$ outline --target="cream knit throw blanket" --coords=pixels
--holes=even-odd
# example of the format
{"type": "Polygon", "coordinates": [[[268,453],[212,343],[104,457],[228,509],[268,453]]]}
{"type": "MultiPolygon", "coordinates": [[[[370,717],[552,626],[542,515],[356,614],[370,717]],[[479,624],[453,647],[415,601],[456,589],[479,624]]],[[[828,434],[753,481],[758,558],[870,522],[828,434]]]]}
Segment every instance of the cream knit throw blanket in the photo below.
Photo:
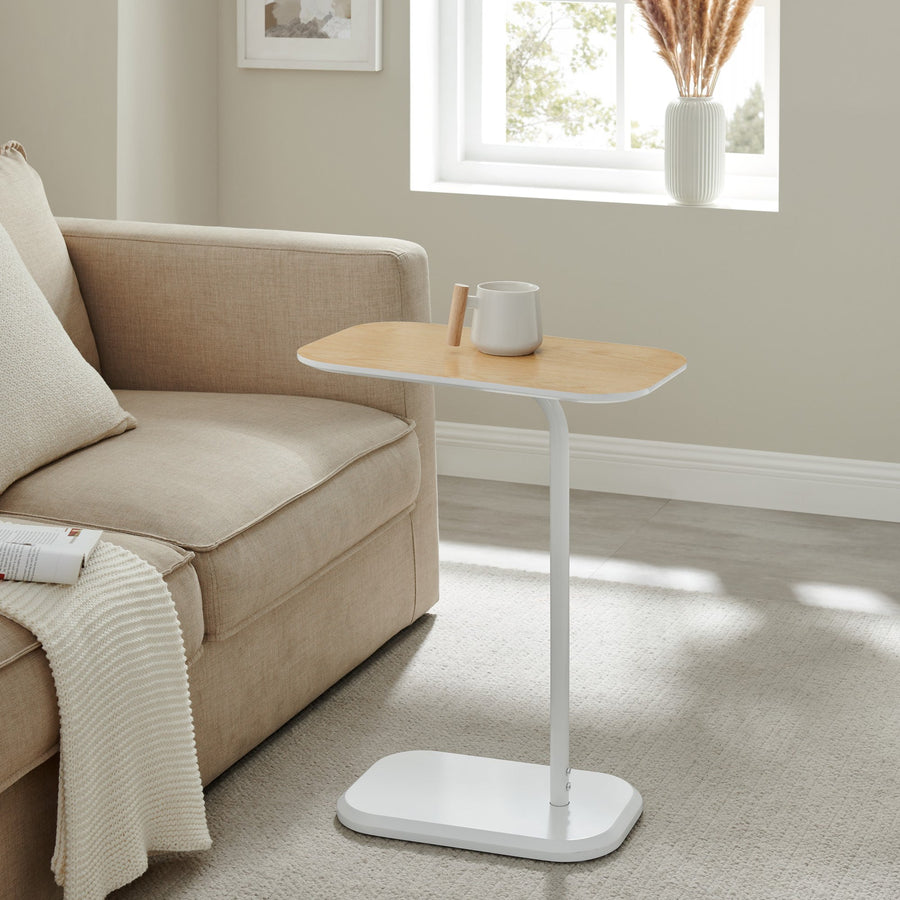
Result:
{"type": "Polygon", "coordinates": [[[200,850],[210,846],[194,739],[183,642],[174,602],[159,572],[124,548],[100,541],[75,586],[0,581],[0,612],[31,630],[42,643],[54,677],[60,716],[60,768],[56,848],[51,866],[67,900],[97,900],[142,874],[148,866],[148,852],[200,850]]]}

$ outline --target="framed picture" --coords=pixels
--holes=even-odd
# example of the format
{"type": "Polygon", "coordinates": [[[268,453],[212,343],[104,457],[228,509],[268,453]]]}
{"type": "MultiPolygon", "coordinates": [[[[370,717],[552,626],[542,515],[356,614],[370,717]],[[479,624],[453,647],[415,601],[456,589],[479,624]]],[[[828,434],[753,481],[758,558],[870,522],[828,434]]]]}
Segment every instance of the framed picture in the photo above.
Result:
{"type": "Polygon", "coordinates": [[[382,0],[237,0],[238,65],[243,67],[381,71],[381,40],[382,0]]]}

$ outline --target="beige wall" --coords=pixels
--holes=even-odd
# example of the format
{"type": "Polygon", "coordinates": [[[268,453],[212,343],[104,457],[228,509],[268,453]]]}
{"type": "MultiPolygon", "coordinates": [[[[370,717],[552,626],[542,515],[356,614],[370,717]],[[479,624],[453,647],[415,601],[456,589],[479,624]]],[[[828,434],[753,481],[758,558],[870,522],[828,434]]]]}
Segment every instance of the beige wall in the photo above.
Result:
{"type": "Polygon", "coordinates": [[[4,1],[0,10],[0,79],[5,87],[0,95],[0,142],[14,137],[24,143],[30,160],[41,174],[54,211],[60,215],[207,223],[217,220],[217,110],[218,0],[80,0],[76,3],[53,0],[4,1]]]}
{"type": "Polygon", "coordinates": [[[55,211],[61,215],[116,216],[116,54],[117,0],[80,0],[76,3],[62,3],[57,0],[3,0],[0,12],[0,142],[15,138],[25,145],[30,161],[38,168],[55,211]]]}
{"type": "MultiPolygon", "coordinates": [[[[900,354],[898,167],[891,161],[900,142],[897,113],[895,41],[900,29],[900,6],[885,0],[867,6],[867,16],[850,15],[844,2],[782,3],[781,210],[778,214],[416,193],[408,191],[408,1],[385,0],[384,72],[374,74],[241,70],[234,66],[235,29],[232,0],[222,0],[220,71],[220,214],[224,224],[397,235],[423,243],[431,260],[434,320],[446,322],[451,284],[502,278],[534,281],[542,286],[547,333],[668,347],[688,356],[689,371],[654,395],[628,404],[600,407],[568,405],[570,424],[575,432],[896,462],[900,461],[900,354]]],[[[543,428],[541,414],[529,401],[452,389],[439,394],[439,418],[462,422],[543,428]]]]}
{"type": "Polygon", "coordinates": [[[117,216],[122,219],[213,224],[217,221],[218,169],[217,108],[218,0],[120,0],[118,9],[117,216]]]}

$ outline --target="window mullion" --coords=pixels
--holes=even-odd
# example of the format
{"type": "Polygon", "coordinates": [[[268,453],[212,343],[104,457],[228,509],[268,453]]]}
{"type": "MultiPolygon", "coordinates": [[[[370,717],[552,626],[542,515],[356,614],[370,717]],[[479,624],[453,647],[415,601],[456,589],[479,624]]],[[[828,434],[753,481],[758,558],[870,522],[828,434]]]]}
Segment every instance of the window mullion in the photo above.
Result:
{"type": "Polygon", "coordinates": [[[626,150],[630,148],[630,130],[625,97],[625,52],[626,0],[616,0],[616,119],[617,125],[616,148],[620,150],[626,150]]]}
{"type": "Polygon", "coordinates": [[[462,99],[462,113],[460,117],[462,131],[458,152],[461,158],[465,158],[470,154],[473,142],[479,144],[482,140],[482,88],[484,64],[483,47],[483,31],[484,23],[482,0],[459,0],[463,13],[462,39],[459,49],[461,59],[460,66],[462,75],[460,88],[462,99]]]}

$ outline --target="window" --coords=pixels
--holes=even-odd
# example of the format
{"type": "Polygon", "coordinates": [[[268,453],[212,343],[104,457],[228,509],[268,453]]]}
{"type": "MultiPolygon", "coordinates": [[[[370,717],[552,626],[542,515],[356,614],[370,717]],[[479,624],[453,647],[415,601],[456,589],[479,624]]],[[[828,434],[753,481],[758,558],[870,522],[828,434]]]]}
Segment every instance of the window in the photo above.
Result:
{"type": "MultiPolygon", "coordinates": [[[[663,183],[663,134],[666,105],[678,95],[673,76],[660,58],[633,2],[626,0],[418,0],[411,4],[412,188],[419,189],[657,203],[667,203],[663,183]]],[[[777,200],[778,120],[778,0],[756,0],[733,57],[724,66],[714,93],[729,117],[725,198],[721,205],[774,210],[777,200]]]]}

